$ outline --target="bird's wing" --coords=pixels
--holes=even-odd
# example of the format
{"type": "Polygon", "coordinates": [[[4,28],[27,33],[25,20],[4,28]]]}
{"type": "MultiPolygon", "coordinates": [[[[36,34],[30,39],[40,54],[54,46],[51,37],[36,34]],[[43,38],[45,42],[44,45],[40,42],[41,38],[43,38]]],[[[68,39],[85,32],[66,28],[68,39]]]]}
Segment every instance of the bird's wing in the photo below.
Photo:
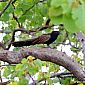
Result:
{"type": "Polygon", "coordinates": [[[32,40],[32,44],[43,44],[50,39],[50,35],[48,34],[44,34],[32,40]]]}
{"type": "Polygon", "coordinates": [[[21,41],[12,42],[12,44],[14,47],[18,47],[27,46],[38,44],[44,44],[44,42],[48,41],[50,37],[50,35],[48,34],[44,34],[36,38],[27,40],[21,41]]]}

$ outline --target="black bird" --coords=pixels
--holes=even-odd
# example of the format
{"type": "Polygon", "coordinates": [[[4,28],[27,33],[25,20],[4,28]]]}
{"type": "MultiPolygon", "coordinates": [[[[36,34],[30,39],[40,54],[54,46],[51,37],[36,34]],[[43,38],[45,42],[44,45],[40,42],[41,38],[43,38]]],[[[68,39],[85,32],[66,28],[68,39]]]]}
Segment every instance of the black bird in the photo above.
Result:
{"type": "Polygon", "coordinates": [[[47,34],[44,34],[36,38],[22,41],[17,41],[12,43],[13,46],[16,47],[28,46],[38,44],[47,44],[48,47],[51,47],[49,45],[55,41],[60,33],[58,28],[59,27],[55,28],[54,29],[51,33],[47,34]]]}

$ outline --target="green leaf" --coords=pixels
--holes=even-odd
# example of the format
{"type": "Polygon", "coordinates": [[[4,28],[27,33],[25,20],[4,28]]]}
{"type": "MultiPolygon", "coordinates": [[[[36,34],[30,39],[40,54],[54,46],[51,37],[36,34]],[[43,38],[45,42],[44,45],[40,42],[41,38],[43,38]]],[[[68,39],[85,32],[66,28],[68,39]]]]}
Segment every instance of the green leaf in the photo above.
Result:
{"type": "Polygon", "coordinates": [[[22,15],[24,16],[20,16],[19,18],[19,22],[23,23],[24,21],[25,23],[26,17],[27,16],[22,15]]]}
{"type": "Polygon", "coordinates": [[[36,74],[39,70],[38,64],[37,66],[34,62],[30,62],[28,63],[28,67],[27,71],[32,75],[36,74]]]}
{"type": "Polygon", "coordinates": [[[53,80],[53,83],[55,83],[59,82],[59,80],[56,76],[53,80]]]}
{"type": "Polygon", "coordinates": [[[2,74],[6,77],[10,75],[11,71],[11,70],[6,67],[4,70],[4,74],[2,74]]]}
{"type": "Polygon", "coordinates": [[[60,6],[67,1],[65,0],[52,0],[51,2],[51,6],[55,7],[59,7],[60,6]]]}
{"type": "Polygon", "coordinates": [[[49,72],[54,72],[52,71],[56,72],[59,71],[59,66],[55,64],[51,63],[49,66],[49,72]]]}
{"type": "Polygon", "coordinates": [[[62,85],[68,85],[72,78],[66,78],[64,79],[61,80],[62,85]]]}
{"type": "Polygon", "coordinates": [[[76,24],[80,30],[81,31],[85,31],[85,4],[80,5],[78,8],[77,8],[73,10],[72,15],[73,15],[73,19],[74,19],[76,24]]]}
{"type": "Polygon", "coordinates": [[[56,17],[62,15],[62,8],[61,7],[53,8],[55,7],[50,7],[49,11],[49,15],[50,17],[54,17],[55,16],[56,17]]]}
{"type": "Polygon", "coordinates": [[[7,22],[9,19],[9,12],[5,12],[0,19],[2,21],[7,22]]]}
{"type": "Polygon", "coordinates": [[[83,83],[79,83],[78,85],[85,85],[83,83]]]}
{"type": "Polygon", "coordinates": [[[47,80],[49,85],[53,85],[53,83],[51,79],[49,77],[47,80]]]}
{"type": "Polygon", "coordinates": [[[2,11],[4,7],[5,7],[7,3],[6,2],[2,2],[2,4],[0,1],[0,11],[2,11]]]}
{"type": "MultiPolygon", "coordinates": [[[[10,42],[7,42],[11,39],[11,35],[9,34],[5,36],[4,35],[3,39],[6,44],[10,42]]],[[[6,29],[7,32],[10,32],[12,30],[6,29]]]]}
{"type": "Polygon", "coordinates": [[[62,4],[63,14],[67,13],[70,13],[71,12],[71,8],[68,3],[64,3],[62,4]]]}
{"type": "Polygon", "coordinates": [[[37,8],[36,6],[36,13],[39,13],[39,17],[41,14],[43,16],[47,16],[48,10],[48,9],[47,5],[45,5],[41,4],[40,6],[39,4],[37,8]]]}
{"type": "Polygon", "coordinates": [[[9,24],[10,24],[8,29],[12,31],[13,31],[17,24],[18,23],[14,20],[9,20],[9,24]]]}
{"type": "Polygon", "coordinates": [[[14,10],[12,5],[11,5],[7,8],[6,12],[13,13],[14,10]]]}
{"type": "Polygon", "coordinates": [[[18,82],[16,81],[12,81],[14,82],[11,82],[7,85],[17,85],[18,82]]]}
{"type": "Polygon", "coordinates": [[[23,58],[21,62],[23,64],[27,63],[27,59],[25,58],[23,58]]]}
{"type": "Polygon", "coordinates": [[[18,83],[16,84],[19,85],[28,85],[28,82],[30,82],[23,77],[20,77],[20,79],[18,83]]]}
{"type": "Polygon", "coordinates": [[[42,61],[38,59],[35,61],[33,62],[41,68],[42,66],[42,61]]]}
{"type": "Polygon", "coordinates": [[[55,17],[57,16],[51,17],[51,22],[54,24],[59,24],[64,22],[62,22],[63,20],[63,16],[61,15],[59,16],[55,17]]]}
{"type": "Polygon", "coordinates": [[[63,17],[63,22],[66,30],[71,33],[78,32],[79,30],[80,29],[76,26],[75,21],[75,19],[74,21],[71,15],[72,14],[65,14],[63,17]]]}
{"type": "Polygon", "coordinates": [[[22,68],[22,64],[17,64],[15,69],[16,71],[21,69],[22,68]]]}

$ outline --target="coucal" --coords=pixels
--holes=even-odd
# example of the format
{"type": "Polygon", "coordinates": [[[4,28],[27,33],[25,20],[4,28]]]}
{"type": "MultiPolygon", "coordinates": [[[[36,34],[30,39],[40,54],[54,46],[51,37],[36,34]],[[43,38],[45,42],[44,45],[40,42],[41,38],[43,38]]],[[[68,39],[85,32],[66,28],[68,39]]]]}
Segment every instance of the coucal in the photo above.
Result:
{"type": "Polygon", "coordinates": [[[14,47],[18,47],[27,46],[38,44],[47,44],[48,47],[51,47],[49,45],[55,41],[60,33],[58,28],[59,27],[55,28],[54,29],[51,33],[47,34],[44,34],[36,38],[27,40],[21,41],[12,42],[12,44],[14,47]]]}

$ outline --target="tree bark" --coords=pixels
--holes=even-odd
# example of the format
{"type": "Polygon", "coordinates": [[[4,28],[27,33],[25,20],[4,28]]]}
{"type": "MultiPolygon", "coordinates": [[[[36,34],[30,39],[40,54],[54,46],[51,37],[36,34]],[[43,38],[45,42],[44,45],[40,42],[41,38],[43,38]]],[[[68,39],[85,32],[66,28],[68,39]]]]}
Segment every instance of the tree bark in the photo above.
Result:
{"type": "MultiPolygon", "coordinates": [[[[85,36],[82,32],[78,32],[77,35],[77,37],[79,41],[82,46],[82,51],[84,55],[83,57],[84,61],[84,67],[85,65],[85,36]]],[[[85,66],[84,69],[85,71],[85,66]]]]}
{"type": "Polygon", "coordinates": [[[64,53],[56,50],[55,49],[45,48],[39,49],[41,48],[23,48],[18,51],[14,51],[2,50],[0,52],[0,60],[7,62],[11,64],[15,64],[20,63],[20,61],[24,58],[26,58],[30,55],[34,56],[34,57],[43,61],[47,61],[60,65],[64,67],[68,70],[79,80],[85,82],[85,74],[81,68],[80,68],[79,64],[64,53]]]}
{"type": "Polygon", "coordinates": [[[11,64],[15,64],[20,63],[20,61],[24,58],[26,58],[30,55],[34,56],[34,57],[43,61],[47,61],[60,65],[64,67],[68,70],[79,80],[84,82],[85,84],[85,74],[82,69],[81,69],[79,65],[76,61],[72,59],[64,53],[56,50],[55,49],[45,48],[40,49],[42,48],[23,48],[18,51],[12,51],[4,50],[0,51],[0,60],[7,62],[11,64]]]}

